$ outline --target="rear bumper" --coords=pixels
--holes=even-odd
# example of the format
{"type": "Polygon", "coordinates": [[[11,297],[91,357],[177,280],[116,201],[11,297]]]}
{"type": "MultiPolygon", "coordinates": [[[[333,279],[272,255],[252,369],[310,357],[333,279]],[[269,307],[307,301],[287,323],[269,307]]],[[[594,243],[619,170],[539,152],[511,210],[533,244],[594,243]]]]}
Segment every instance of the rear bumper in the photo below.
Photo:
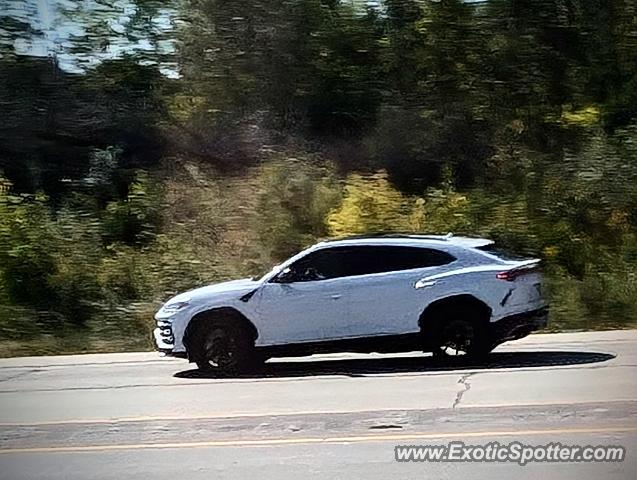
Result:
{"type": "Polygon", "coordinates": [[[507,341],[522,338],[528,335],[532,332],[538,330],[547,326],[548,322],[548,307],[544,307],[539,309],[510,316],[501,319],[491,324],[491,334],[494,344],[498,344],[507,341]]]}

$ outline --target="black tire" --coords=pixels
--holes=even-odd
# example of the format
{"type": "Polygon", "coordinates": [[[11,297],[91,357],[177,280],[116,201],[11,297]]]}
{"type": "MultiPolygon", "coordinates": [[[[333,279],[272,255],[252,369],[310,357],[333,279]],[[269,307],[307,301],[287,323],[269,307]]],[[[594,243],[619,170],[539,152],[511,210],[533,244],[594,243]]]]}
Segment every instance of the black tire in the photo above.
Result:
{"type": "Polygon", "coordinates": [[[437,312],[433,320],[432,331],[433,338],[431,344],[434,357],[441,359],[461,358],[465,360],[479,360],[484,358],[493,348],[489,339],[486,322],[469,309],[460,307],[447,307],[437,312]]]}
{"type": "Polygon", "coordinates": [[[202,322],[197,330],[192,343],[194,351],[193,358],[200,370],[204,372],[222,375],[234,375],[248,372],[254,369],[258,363],[258,357],[256,353],[253,339],[243,328],[224,322],[202,322]]]}

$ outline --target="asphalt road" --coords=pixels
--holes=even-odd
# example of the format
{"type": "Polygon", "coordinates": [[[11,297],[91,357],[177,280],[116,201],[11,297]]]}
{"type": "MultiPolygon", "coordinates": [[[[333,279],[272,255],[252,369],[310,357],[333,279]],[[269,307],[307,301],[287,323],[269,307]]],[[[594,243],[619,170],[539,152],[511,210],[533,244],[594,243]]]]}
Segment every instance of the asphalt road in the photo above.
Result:
{"type": "Polygon", "coordinates": [[[534,478],[637,478],[637,330],[537,335],[499,347],[485,365],[439,364],[417,353],[398,355],[330,355],[270,362],[261,376],[220,379],[200,376],[187,362],[144,353],[21,358],[0,360],[0,479],[164,479],[243,478],[254,476],[262,479],[311,478],[534,478]],[[555,442],[571,445],[622,445],[628,449],[624,463],[538,463],[522,466],[512,463],[399,463],[394,460],[394,446],[446,444],[454,440],[476,445],[517,441],[535,446],[555,442]]]}

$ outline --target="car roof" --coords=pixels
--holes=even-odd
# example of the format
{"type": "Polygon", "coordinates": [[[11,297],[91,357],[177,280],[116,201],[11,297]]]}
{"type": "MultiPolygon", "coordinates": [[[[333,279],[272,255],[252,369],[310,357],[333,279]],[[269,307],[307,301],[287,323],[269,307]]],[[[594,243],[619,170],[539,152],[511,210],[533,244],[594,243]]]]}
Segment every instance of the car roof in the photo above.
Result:
{"type": "Polygon", "coordinates": [[[448,246],[454,246],[468,248],[477,248],[487,246],[494,243],[491,239],[460,236],[455,236],[451,234],[443,235],[409,234],[386,234],[381,234],[364,235],[326,240],[317,244],[317,246],[337,246],[376,246],[380,245],[403,246],[430,247],[432,248],[448,246]]]}

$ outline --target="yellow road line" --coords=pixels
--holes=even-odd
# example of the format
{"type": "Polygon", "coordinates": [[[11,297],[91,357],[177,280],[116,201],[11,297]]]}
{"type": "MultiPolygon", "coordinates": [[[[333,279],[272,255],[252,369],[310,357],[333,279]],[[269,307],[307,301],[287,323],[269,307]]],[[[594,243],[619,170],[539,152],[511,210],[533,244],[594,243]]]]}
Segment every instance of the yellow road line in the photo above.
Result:
{"type": "Polygon", "coordinates": [[[0,454],[35,453],[62,453],[153,449],[172,449],[218,447],[271,446],[305,444],[363,443],[385,441],[394,441],[398,442],[414,440],[457,439],[510,436],[525,436],[571,434],[619,433],[636,432],[637,427],[605,427],[601,428],[544,429],[537,430],[495,431],[432,433],[417,433],[323,437],[279,438],[251,440],[247,439],[202,441],[198,442],[158,443],[124,444],[73,446],[43,447],[32,447],[0,449],[0,454]]]}

